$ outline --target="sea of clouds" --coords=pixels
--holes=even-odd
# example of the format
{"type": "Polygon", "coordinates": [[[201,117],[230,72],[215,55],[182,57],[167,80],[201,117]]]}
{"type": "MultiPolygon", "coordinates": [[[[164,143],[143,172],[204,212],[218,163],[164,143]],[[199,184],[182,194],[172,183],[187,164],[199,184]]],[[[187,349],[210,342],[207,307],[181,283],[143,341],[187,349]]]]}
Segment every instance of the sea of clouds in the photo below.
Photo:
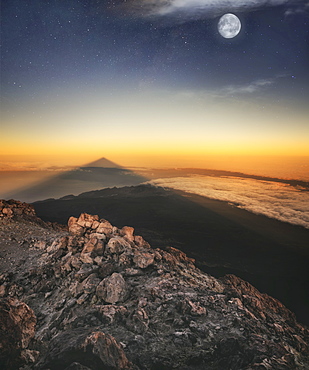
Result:
{"type": "Polygon", "coordinates": [[[232,205],[245,210],[279,220],[304,227],[309,229],[309,192],[299,187],[294,187],[290,185],[279,182],[265,181],[253,179],[233,177],[225,177],[203,176],[192,175],[188,177],[160,178],[147,182],[153,185],[180,190],[218,200],[225,201],[232,205]]]}

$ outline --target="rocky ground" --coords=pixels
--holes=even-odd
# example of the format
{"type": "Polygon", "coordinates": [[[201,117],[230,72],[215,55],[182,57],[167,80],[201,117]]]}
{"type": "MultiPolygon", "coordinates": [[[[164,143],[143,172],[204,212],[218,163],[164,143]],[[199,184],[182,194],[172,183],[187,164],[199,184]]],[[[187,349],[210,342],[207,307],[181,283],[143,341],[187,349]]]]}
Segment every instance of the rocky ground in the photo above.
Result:
{"type": "Polygon", "coordinates": [[[308,297],[309,275],[309,250],[308,246],[309,230],[248,212],[220,201],[182,192],[145,185],[140,186],[104,189],[59,199],[51,199],[33,204],[37,215],[44,220],[66,224],[70,216],[78,217],[85,212],[107,219],[115,226],[133,225],[137,234],[142,236],[155,248],[161,248],[167,245],[180,249],[190,257],[196,259],[197,266],[205,272],[218,278],[227,274],[233,274],[249,282],[261,291],[278,299],[288,308],[293,311],[300,322],[309,326],[309,301],[308,297]]]}
{"type": "Polygon", "coordinates": [[[68,231],[38,220],[31,206],[13,201],[8,202],[2,201],[0,205],[1,270],[0,279],[0,367],[6,369],[145,369],[221,369],[309,369],[308,329],[296,322],[294,315],[277,300],[260,292],[248,283],[231,274],[218,280],[196,268],[193,260],[175,248],[153,249],[142,237],[134,235],[133,227],[117,228],[104,219],[86,214],[69,218],[68,231]]]}

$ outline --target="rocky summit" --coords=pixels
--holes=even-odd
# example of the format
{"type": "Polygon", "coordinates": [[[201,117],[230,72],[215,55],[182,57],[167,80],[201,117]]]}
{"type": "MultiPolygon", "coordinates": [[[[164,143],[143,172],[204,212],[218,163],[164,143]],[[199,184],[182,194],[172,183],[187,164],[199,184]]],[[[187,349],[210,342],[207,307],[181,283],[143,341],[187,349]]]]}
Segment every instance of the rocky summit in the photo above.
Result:
{"type": "Polygon", "coordinates": [[[31,207],[23,203],[1,201],[0,213],[0,265],[2,269],[0,276],[0,369],[96,370],[101,369],[179,369],[188,370],[199,369],[234,370],[248,369],[309,369],[308,329],[297,322],[294,315],[277,300],[260,292],[248,283],[233,275],[217,279],[199,270],[192,259],[187,257],[183,252],[172,247],[154,249],[140,236],[135,235],[132,227],[117,228],[104,219],[84,213],[77,218],[71,216],[66,230],[38,221],[31,207]],[[9,254],[11,263],[3,261],[9,254]]]}

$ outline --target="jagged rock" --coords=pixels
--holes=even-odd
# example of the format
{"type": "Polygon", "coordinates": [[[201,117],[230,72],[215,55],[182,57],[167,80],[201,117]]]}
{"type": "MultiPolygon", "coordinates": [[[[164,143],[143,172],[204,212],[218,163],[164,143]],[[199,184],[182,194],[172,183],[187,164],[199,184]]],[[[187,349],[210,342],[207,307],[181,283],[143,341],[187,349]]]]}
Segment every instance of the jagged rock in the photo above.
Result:
{"type": "Polygon", "coordinates": [[[148,329],[149,324],[149,320],[148,316],[146,312],[143,308],[137,308],[133,313],[127,324],[130,329],[136,333],[141,334],[145,333],[148,329]]]}
{"type": "Polygon", "coordinates": [[[185,313],[189,313],[194,316],[197,316],[206,315],[206,308],[202,306],[201,306],[200,302],[195,303],[188,299],[185,299],[182,303],[182,312],[185,313]]]}
{"type": "Polygon", "coordinates": [[[105,261],[101,263],[99,268],[98,271],[99,276],[103,279],[104,278],[111,275],[111,274],[117,270],[117,266],[115,262],[113,261],[105,261]]]}
{"type": "Polygon", "coordinates": [[[84,280],[82,282],[79,289],[80,291],[85,293],[87,294],[94,293],[97,287],[101,280],[99,279],[97,274],[96,273],[92,273],[84,280]]]}
{"type": "Polygon", "coordinates": [[[14,369],[28,361],[23,351],[27,348],[35,333],[36,318],[32,309],[25,303],[12,298],[5,299],[4,298],[0,300],[0,367],[4,369],[14,369]]]}
{"type": "MultiPolygon", "coordinates": [[[[152,249],[142,237],[134,236],[133,228],[126,227],[118,229],[105,220],[84,213],[78,218],[69,218],[70,235],[60,235],[47,242],[38,253],[37,266],[22,266],[18,274],[0,274],[0,295],[18,297],[32,307],[38,319],[36,339],[30,348],[20,348],[18,356],[20,362],[28,361],[27,370],[34,369],[142,369],[224,370],[229,369],[245,370],[264,369],[287,370],[309,368],[308,329],[296,322],[295,316],[278,301],[260,292],[248,283],[232,275],[217,279],[199,270],[194,264],[194,260],[175,248],[152,249]]],[[[28,245],[35,245],[40,239],[33,239],[28,245]]]]}
{"type": "Polygon", "coordinates": [[[120,235],[124,237],[129,241],[133,242],[134,240],[134,228],[132,227],[125,226],[120,230],[119,231],[120,235]]]}
{"type": "Polygon", "coordinates": [[[6,295],[6,285],[2,284],[1,286],[0,284],[0,297],[2,297],[6,295]]]}
{"type": "Polygon", "coordinates": [[[94,261],[93,260],[91,256],[93,255],[90,253],[81,253],[79,257],[80,260],[85,264],[93,264],[94,261]]]}
{"type": "Polygon", "coordinates": [[[35,217],[35,211],[33,206],[29,204],[11,199],[7,201],[3,200],[0,200],[0,218],[12,218],[18,216],[31,216],[35,217]]]}
{"type": "Polygon", "coordinates": [[[84,348],[89,351],[89,348],[92,353],[100,358],[102,365],[114,369],[127,369],[131,368],[131,365],[126,357],[125,353],[121,347],[117,342],[111,335],[100,332],[94,332],[89,335],[86,339],[84,344],[84,348]]]}
{"type": "Polygon", "coordinates": [[[82,226],[77,223],[78,219],[72,216],[72,217],[69,218],[68,225],[69,231],[72,235],[81,236],[83,235],[84,231],[85,230],[83,226],[82,226]]]}
{"type": "Polygon", "coordinates": [[[68,368],[76,368],[77,364],[83,366],[89,367],[93,370],[107,369],[114,370],[125,370],[133,369],[132,365],[128,360],[120,344],[119,345],[113,336],[97,331],[86,334],[86,335],[79,330],[71,332],[70,331],[64,332],[58,335],[50,342],[48,354],[45,360],[41,361],[38,368],[41,368],[55,370],[60,370],[68,368]]]}
{"type": "Polygon", "coordinates": [[[112,233],[113,231],[113,227],[107,220],[103,220],[101,219],[99,224],[96,230],[97,234],[98,233],[106,234],[107,235],[112,233]]]}
{"type": "Polygon", "coordinates": [[[81,281],[83,280],[92,273],[98,271],[98,267],[90,263],[86,263],[82,264],[79,270],[80,271],[77,271],[76,275],[75,275],[78,280],[81,281]]]}
{"type": "Polygon", "coordinates": [[[145,241],[142,236],[136,235],[138,236],[134,236],[134,242],[138,247],[143,248],[151,248],[151,247],[148,242],[145,241]]]}
{"type": "Polygon", "coordinates": [[[106,235],[102,233],[95,232],[91,234],[91,236],[99,240],[104,241],[108,238],[107,237],[106,235]]]}
{"type": "Polygon", "coordinates": [[[127,314],[127,310],[124,306],[110,305],[99,305],[98,307],[97,305],[97,310],[100,314],[103,320],[106,321],[111,324],[122,319],[127,314]]]}
{"type": "MultiPolygon", "coordinates": [[[[69,231],[74,235],[72,235],[68,236],[67,245],[67,249],[74,254],[82,250],[85,242],[85,239],[78,234],[77,232],[76,236],[74,230],[73,232],[69,231]]],[[[69,229],[70,230],[70,226],[69,229]]],[[[83,234],[83,231],[82,232],[83,234]]]]}
{"type": "Polygon", "coordinates": [[[66,249],[68,244],[68,238],[67,236],[63,236],[65,237],[61,237],[58,241],[58,239],[54,240],[52,244],[46,249],[48,253],[51,253],[57,251],[61,249],[66,249]]]}
{"type": "Polygon", "coordinates": [[[141,252],[137,251],[134,256],[133,261],[134,262],[136,266],[142,269],[146,268],[154,263],[154,255],[153,253],[145,252],[141,252]]]}
{"type": "Polygon", "coordinates": [[[99,216],[95,215],[95,216],[87,214],[88,213],[82,213],[79,217],[77,221],[77,224],[82,227],[85,228],[90,228],[94,229],[98,227],[99,223],[98,224],[99,218],[99,216]]]}
{"type": "Polygon", "coordinates": [[[24,349],[21,351],[21,355],[20,355],[22,363],[31,364],[35,363],[39,357],[40,356],[40,352],[38,351],[26,349],[24,349]]]}
{"type": "Polygon", "coordinates": [[[2,208],[2,213],[4,217],[13,217],[13,213],[14,214],[12,209],[10,208],[2,208]]]}
{"type": "Polygon", "coordinates": [[[104,279],[98,284],[96,291],[96,295],[100,298],[104,300],[105,302],[114,304],[118,302],[122,302],[126,296],[128,292],[127,284],[121,274],[115,272],[111,276],[104,279]]]}
{"type": "Polygon", "coordinates": [[[228,287],[227,291],[228,291],[230,295],[234,297],[241,302],[237,304],[247,309],[254,315],[264,320],[273,320],[275,315],[279,315],[286,321],[294,325],[296,324],[296,319],[294,314],[290,311],[280,302],[274,298],[260,292],[250,284],[234,275],[226,275],[222,280],[228,287]]]}
{"type": "Polygon", "coordinates": [[[124,252],[126,250],[131,250],[131,247],[129,243],[122,237],[117,236],[112,238],[111,238],[107,244],[105,250],[105,254],[120,254],[124,252]]]}
{"type": "Polygon", "coordinates": [[[90,238],[85,244],[83,249],[81,253],[83,254],[86,253],[91,253],[91,256],[95,257],[97,255],[103,255],[104,251],[104,243],[100,240],[93,234],[90,237],[90,238]]]}

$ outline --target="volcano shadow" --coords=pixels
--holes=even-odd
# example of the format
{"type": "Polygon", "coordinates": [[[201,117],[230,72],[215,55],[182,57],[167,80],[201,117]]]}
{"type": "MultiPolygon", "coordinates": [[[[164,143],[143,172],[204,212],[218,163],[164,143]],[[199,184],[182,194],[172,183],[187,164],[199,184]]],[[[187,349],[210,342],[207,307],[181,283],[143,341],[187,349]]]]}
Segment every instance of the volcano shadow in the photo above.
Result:
{"type": "Polygon", "coordinates": [[[78,217],[82,212],[99,215],[118,227],[133,226],[137,235],[141,235],[154,247],[173,246],[182,250],[190,256],[196,259],[197,264],[202,270],[218,277],[231,272],[248,281],[260,290],[273,296],[281,301],[296,314],[300,321],[309,324],[308,316],[309,304],[307,287],[309,283],[309,252],[308,248],[309,230],[272,219],[230,206],[226,202],[210,199],[197,195],[145,185],[112,189],[105,189],[82,194],[78,196],[34,203],[37,215],[47,221],[66,223],[70,216],[78,217]]]}
{"type": "Polygon", "coordinates": [[[58,198],[70,195],[76,195],[85,192],[110,187],[117,187],[137,185],[148,180],[148,179],[105,158],[100,158],[99,160],[77,167],[72,170],[63,172],[40,182],[34,185],[16,190],[5,195],[6,199],[11,198],[23,201],[30,202],[51,198],[58,198]]]}

